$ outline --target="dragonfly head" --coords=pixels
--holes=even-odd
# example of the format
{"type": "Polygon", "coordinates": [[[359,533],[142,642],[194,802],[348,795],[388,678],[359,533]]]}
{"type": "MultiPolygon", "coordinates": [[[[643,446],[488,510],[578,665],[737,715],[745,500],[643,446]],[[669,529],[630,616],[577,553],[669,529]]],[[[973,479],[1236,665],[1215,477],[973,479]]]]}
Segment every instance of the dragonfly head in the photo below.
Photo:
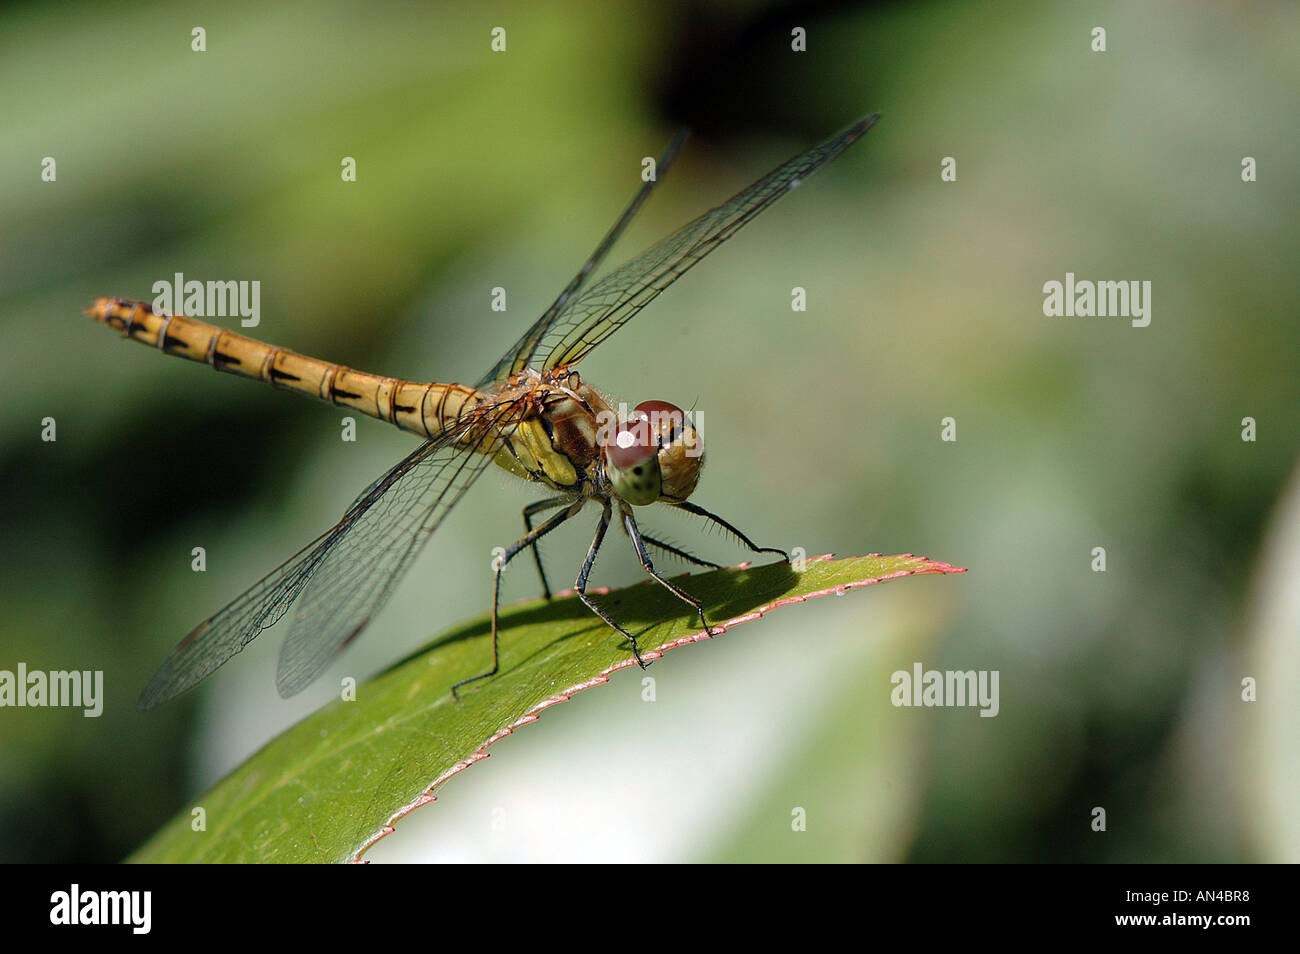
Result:
{"type": "Polygon", "coordinates": [[[690,420],[680,408],[663,401],[648,401],[636,406],[629,420],[619,424],[602,443],[601,451],[605,472],[619,497],[637,507],[660,501],[681,503],[691,495],[698,481],[704,458],[703,441],[690,420]]]}

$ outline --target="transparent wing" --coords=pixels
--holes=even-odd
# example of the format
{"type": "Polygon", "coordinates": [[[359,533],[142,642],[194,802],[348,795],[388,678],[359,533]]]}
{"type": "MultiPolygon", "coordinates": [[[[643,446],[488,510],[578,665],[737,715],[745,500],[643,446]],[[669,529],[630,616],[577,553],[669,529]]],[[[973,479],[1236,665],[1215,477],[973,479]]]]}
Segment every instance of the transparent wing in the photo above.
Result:
{"type": "Polygon", "coordinates": [[[875,113],[780,166],[719,207],[709,211],[605,277],[576,298],[571,298],[536,335],[536,343],[522,363],[545,369],[576,363],[708,254],[817,169],[835,158],[870,129],[878,118],[875,113]],[[536,363],[537,356],[545,356],[541,366],[536,363]]]}
{"type": "Polygon", "coordinates": [[[285,615],[297,600],[292,631],[282,650],[276,683],[282,695],[291,695],[308,685],[340,650],[356,637],[380,608],[433,531],[490,461],[501,438],[498,426],[506,426],[519,413],[509,404],[494,414],[496,427],[470,423],[442,433],[417,449],[373,483],[351,504],[341,521],[194,630],[168,656],[139,697],[138,707],[150,709],[195,686],[285,615]]]}
{"type": "Polygon", "coordinates": [[[637,213],[656,185],[668,171],[687,136],[687,130],[679,130],[657,162],[655,178],[645,182],[624,211],[574,277],[552,304],[476,385],[481,390],[524,369],[536,351],[537,346],[564,306],[583,285],[590,274],[603,260],[637,213]]]}
{"type": "MultiPolygon", "coordinates": [[[[354,520],[347,534],[324,555],[294,610],[291,630],[282,647],[276,678],[278,692],[286,698],[306,688],[365,627],[386,601],[438,526],[476,479],[487,468],[502,438],[499,427],[516,421],[498,420],[495,426],[475,431],[479,435],[468,446],[453,444],[436,447],[408,469],[396,474],[402,463],[382,479],[376,501],[354,520]]],[[[517,418],[518,410],[507,404],[502,410],[517,418]]]]}

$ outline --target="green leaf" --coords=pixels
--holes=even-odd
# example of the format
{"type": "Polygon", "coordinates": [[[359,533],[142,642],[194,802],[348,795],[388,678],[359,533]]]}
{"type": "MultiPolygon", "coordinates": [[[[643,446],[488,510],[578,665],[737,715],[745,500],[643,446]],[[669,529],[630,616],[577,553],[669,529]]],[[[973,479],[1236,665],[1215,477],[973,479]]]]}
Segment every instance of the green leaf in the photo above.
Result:
{"type": "MultiPolygon", "coordinates": [[[[405,813],[429,801],[444,781],[485,756],[488,746],[576,692],[606,682],[613,671],[634,666],[627,643],[572,597],[522,604],[501,613],[501,672],[464,688],[459,702],[452,699],[450,685],[489,667],[491,656],[489,623],[481,619],[447,633],[425,649],[358,688],[356,702],[335,701],[276,738],[173,819],[129,860],[137,862],[341,862],[355,860],[405,813]],[[205,831],[192,830],[195,808],[203,808],[205,831]]],[[[911,555],[873,556],[836,560],[826,557],[807,560],[801,572],[784,563],[727,569],[677,578],[688,591],[701,598],[715,630],[755,619],[775,607],[915,574],[965,572],[959,568],[911,555]]],[[[595,596],[597,602],[634,633],[647,662],[668,650],[706,638],[690,608],[651,581],[595,596]]]]}

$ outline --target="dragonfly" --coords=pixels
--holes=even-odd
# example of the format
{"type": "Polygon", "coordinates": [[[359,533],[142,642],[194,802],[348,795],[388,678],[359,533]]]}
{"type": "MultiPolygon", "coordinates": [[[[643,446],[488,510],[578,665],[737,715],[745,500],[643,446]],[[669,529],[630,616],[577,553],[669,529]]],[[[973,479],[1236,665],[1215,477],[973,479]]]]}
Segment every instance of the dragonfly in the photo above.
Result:
{"type": "Polygon", "coordinates": [[[455,683],[451,693],[500,672],[499,609],[502,571],[520,553],[531,550],[546,599],[552,595],[537,543],[593,503],[602,513],[573,590],[586,607],[629,642],[636,663],[645,666],[636,638],[587,594],[587,582],[609,527],[617,519],[647,574],[694,610],[707,634],[713,635],[701,601],[656,570],[650,548],[707,567],[721,567],[640,530],[634,511],[655,504],[667,505],[720,527],[755,553],[790,557],[780,548],[759,546],[733,524],[691,501],[703,464],[703,441],[689,414],[667,401],[646,401],[620,414],[612,400],[583,380],[574,366],[682,276],[764,210],[863,136],[879,118],[874,113],[774,169],[748,187],[595,282],[591,278],[675,159],[686,133],[676,135],[626,208],[557,298],[475,385],[409,381],[362,372],[267,344],[187,316],[156,310],[147,302],[98,297],[85,312],[123,336],[163,352],[366,414],[423,438],[421,445],[370,484],[334,525],[193,630],[171,652],[139,696],[138,708],[151,709],[195,687],[293,609],[292,623],[280,653],[275,684],[285,698],[306,688],[363,632],[451,510],[492,462],[552,494],[523,508],[524,534],[493,561],[492,668],[455,683]]]}

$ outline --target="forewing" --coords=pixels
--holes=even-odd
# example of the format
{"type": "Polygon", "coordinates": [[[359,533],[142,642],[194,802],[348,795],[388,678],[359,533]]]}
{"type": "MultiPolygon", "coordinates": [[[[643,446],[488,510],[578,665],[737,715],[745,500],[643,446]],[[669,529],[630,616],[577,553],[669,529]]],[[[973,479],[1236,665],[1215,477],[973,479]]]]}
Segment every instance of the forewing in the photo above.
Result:
{"type": "MultiPolygon", "coordinates": [[[[500,431],[495,427],[481,431],[473,445],[447,444],[432,448],[403,470],[404,461],[378,482],[376,499],[352,523],[347,533],[322,557],[295,608],[290,632],[282,647],[277,673],[277,690],[286,698],[306,688],[363,629],[381,608],[435,530],[490,462],[500,441],[500,431]]],[[[512,418],[517,412],[508,406],[501,410],[512,418]]]]}
{"type": "Polygon", "coordinates": [[[655,187],[663,178],[672,164],[687,134],[684,128],[677,133],[657,162],[655,178],[644,182],[632,200],[570,282],[550,306],[477,384],[478,389],[484,389],[527,367],[542,340],[568,302],[585,283],[591,272],[598,267],[630,223],[655,187]]]}
{"type": "Polygon", "coordinates": [[[592,285],[588,290],[569,300],[540,338],[527,362],[538,368],[535,359],[544,355],[543,369],[576,363],[708,254],[817,169],[839,155],[869,129],[879,116],[872,115],[780,166],[719,207],[709,211],[592,285]]]}
{"type": "Polygon", "coordinates": [[[306,584],[333,536],[343,528],[341,524],[317,539],[251,587],[216,614],[198,625],[173,650],[157,670],[139,697],[137,704],[139,709],[151,709],[192,688],[217,669],[283,616],[306,584]]]}
{"type": "MultiPolygon", "coordinates": [[[[186,636],[161,665],[139,697],[138,708],[150,709],[190,689],[220,667],[266,629],[281,619],[300,596],[304,596],[293,632],[318,620],[320,638],[335,642],[331,657],[378,609],[416,550],[491,458],[478,459],[471,448],[456,444],[469,431],[466,425],[423,444],[367,488],[348,509],[339,522],[186,636]],[[326,605],[324,590],[308,585],[323,571],[335,585],[343,585],[351,598],[341,610],[350,631],[339,641],[318,610],[326,605]],[[397,547],[405,559],[394,561],[388,552],[397,547]],[[383,568],[392,577],[382,582],[376,573],[383,568]]],[[[314,653],[304,653],[304,661],[291,667],[293,672],[306,672],[314,653]]],[[[486,447],[492,434],[484,433],[486,447]]]]}

